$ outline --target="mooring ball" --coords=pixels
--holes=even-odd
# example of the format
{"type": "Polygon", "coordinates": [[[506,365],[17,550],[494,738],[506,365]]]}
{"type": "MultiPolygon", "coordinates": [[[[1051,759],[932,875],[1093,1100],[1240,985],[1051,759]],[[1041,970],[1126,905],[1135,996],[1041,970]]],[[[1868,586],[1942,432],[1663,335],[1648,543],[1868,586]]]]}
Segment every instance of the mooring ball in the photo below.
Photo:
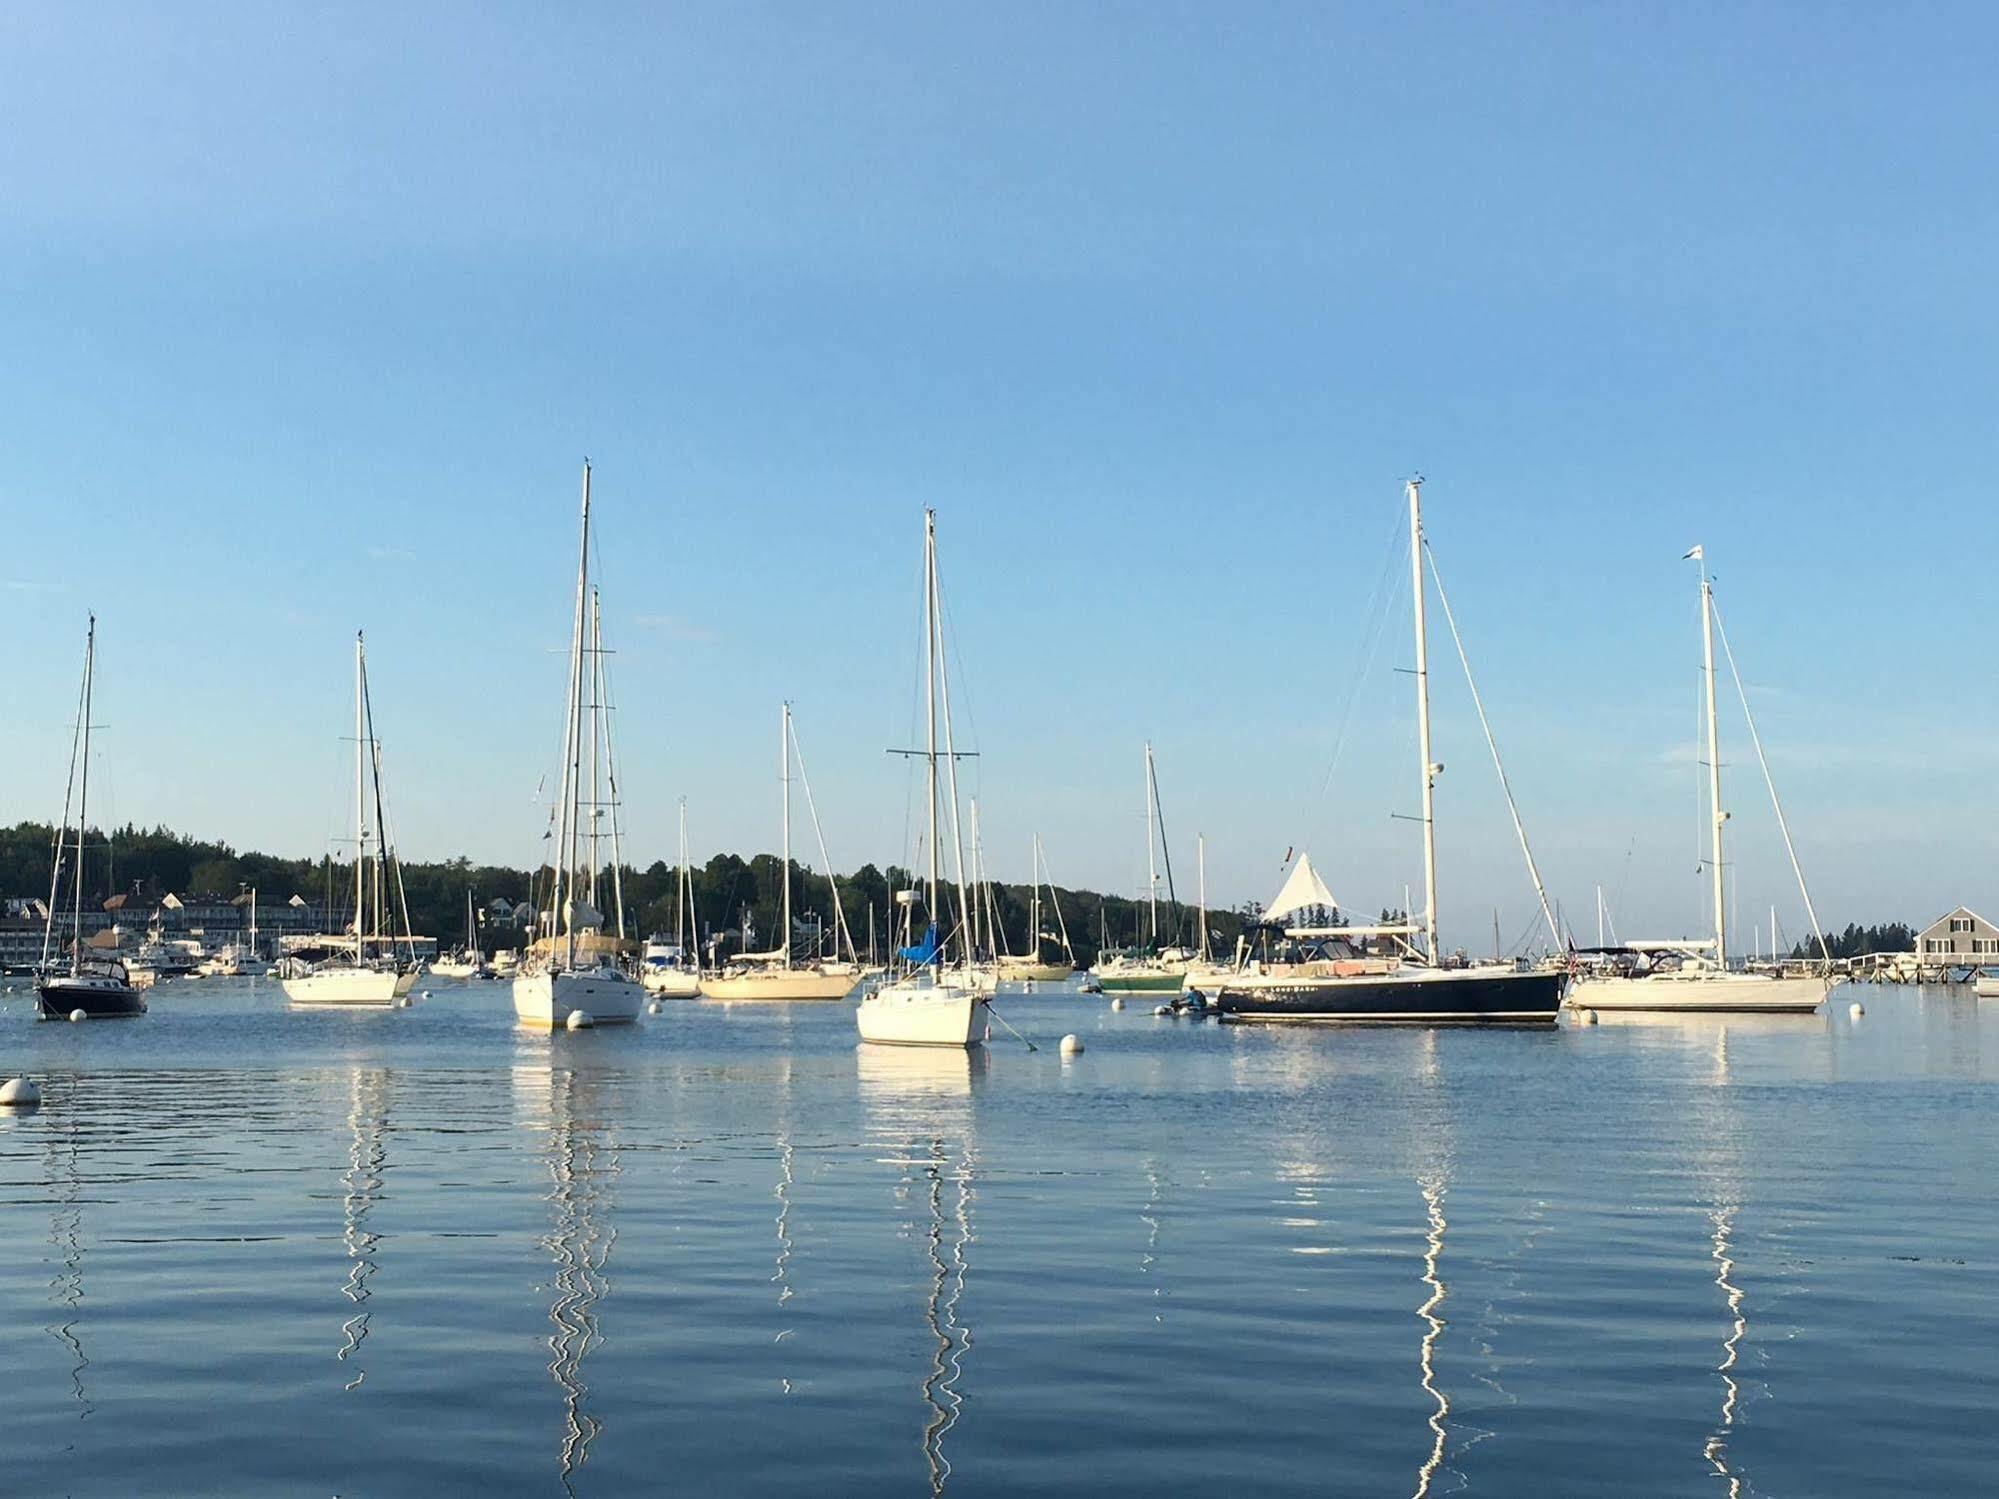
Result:
{"type": "Polygon", "coordinates": [[[80,1007],[74,1009],[70,1012],[68,1017],[71,1022],[79,1023],[88,1019],[88,1012],[84,1009],[80,1007]]]}
{"type": "Polygon", "coordinates": [[[662,1013],[663,1009],[663,1002],[655,998],[648,1006],[648,1012],[653,1015],[658,1015],[662,1013]]]}
{"type": "Polygon", "coordinates": [[[1084,1044],[1078,1035],[1071,1033],[1063,1036],[1059,1044],[1059,1049],[1062,1055],[1070,1056],[1082,1053],[1085,1049],[1084,1044]]]}
{"type": "Polygon", "coordinates": [[[1114,996],[1110,1002],[1110,1007],[1115,1011],[1121,1011],[1124,1007],[1124,999],[1120,996],[1114,996]]]}
{"type": "Polygon", "coordinates": [[[14,1107],[25,1108],[37,1106],[42,1101],[38,1087],[29,1079],[17,1077],[0,1084],[0,1107],[14,1107]]]}
{"type": "Polygon", "coordinates": [[[1850,1017],[1854,1019],[1861,1018],[1865,1013],[1865,1009],[1862,1003],[1855,1001],[1850,1005],[1849,1009],[1850,1017]]]}
{"type": "Polygon", "coordinates": [[[1163,1004],[1155,1007],[1153,1012],[1155,1016],[1170,1016],[1173,1012],[1171,1006],[1163,1004]]]}
{"type": "Polygon", "coordinates": [[[569,1013],[566,1023],[567,1030],[576,1031],[591,1027],[594,1023],[593,1018],[586,1012],[579,1010],[574,1010],[569,1013]]]}

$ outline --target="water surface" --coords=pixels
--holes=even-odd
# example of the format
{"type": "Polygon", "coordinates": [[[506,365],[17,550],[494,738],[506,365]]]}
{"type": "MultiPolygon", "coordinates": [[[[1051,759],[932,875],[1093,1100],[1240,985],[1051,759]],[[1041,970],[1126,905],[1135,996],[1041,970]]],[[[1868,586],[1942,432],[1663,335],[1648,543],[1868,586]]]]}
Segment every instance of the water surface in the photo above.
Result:
{"type": "Polygon", "coordinates": [[[10,1492],[81,1494],[721,1493],[1435,1493],[1867,1494],[1984,1490],[1999,1392],[1997,1005],[1960,990],[1844,990],[1825,1016],[1671,1020],[1545,1031],[1296,1030],[1172,1021],[1076,995],[1004,996],[1001,1010],[1044,1049],[1001,1043],[978,1055],[857,1048],[849,1006],[673,1006],[634,1029],[545,1036],[515,1030],[503,986],[446,987],[395,1015],[287,1014],[270,985],[206,980],[156,990],[152,1014],[134,1023],[34,1024],[24,988],[0,997],[0,1072],[40,1078],[46,1106],[0,1122],[0,1383],[10,1492]],[[1065,1062],[1052,1043],[1069,1030],[1089,1049],[1065,1062]]]}

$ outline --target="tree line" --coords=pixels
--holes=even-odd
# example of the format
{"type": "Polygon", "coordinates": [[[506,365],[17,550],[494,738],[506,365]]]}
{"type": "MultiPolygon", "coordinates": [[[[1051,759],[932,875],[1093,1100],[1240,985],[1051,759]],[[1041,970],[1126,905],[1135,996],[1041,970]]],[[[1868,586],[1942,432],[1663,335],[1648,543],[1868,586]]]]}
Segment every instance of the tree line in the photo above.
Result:
{"type": "MultiPolygon", "coordinates": [[[[132,898],[129,908],[147,909],[167,894],[231,898],[254,886],[264,905],[282,904],[295,894],[315,904],[328,900],[342,922],[352,866],[335,859],[291,859],[196,838],[162,827],[127,826],[86,832],[85,904],[95,905],[121,892],[132,898]]],[[[400,864],[412,929],[450,949],[462,939],[468,890],[479,910],[484,947],[516,946],[525,936],[518,927],[492,918],[485,908],[498,897],[516,906],[535,899],[534,871],[461,859],[400,864]]],[[[782,861],[778,855],[719,853],[693,868],[691,881],[698,936],[721,935],[723,952],[777,946],[782,904],[782,861]],[[745,943],[745,923],[755,940],[745,943]]],[[[599,871],[598,904],[611,915],[614,888],[622,886],[626,933],[633,938],[676,930],[677,883],[674,865],[658,861],[599,871]]],[[[1093,963],[1102,947],[1138,942],[1148,921],[1145,901],[1081,889],[1056,891],[1076,958],[1093,963]]],[[[877,949],[885,957],[897,911],[895,892],[920,887],[910,870],[868,864],[838,877],[840,908],[856,949],[867,956],[871,914],[877,949]]],[[[52,872],[53,828],[25,822],[0,830],[0,896],[47,896],[52,872]]],[[[817,929],[830,952],[835,924],[831,889],[825,875],[794,859],[791,868],[795,942],[803,952],[817,929]]],[[[1008,951],[1029,951],[1032,887],[995,883],[992,900],[1008,951]]],[[[1160,903],[1160,943],[1195,943],[1197,919],[1194,909],[1160,903]]],[[[1210,943],[1223,953],[1232,950],[1246,913],[1218,910],[1209,912],[1210,943]]],[[[1052,936],[1061,929],[1044,893],[1041,931],[1052,936]]],[[[956,893],[946,891],[945,903],[955,912],[956,893]]],[[[542,869],[539,891],[548,889],[548,871],[542,869]]]]}

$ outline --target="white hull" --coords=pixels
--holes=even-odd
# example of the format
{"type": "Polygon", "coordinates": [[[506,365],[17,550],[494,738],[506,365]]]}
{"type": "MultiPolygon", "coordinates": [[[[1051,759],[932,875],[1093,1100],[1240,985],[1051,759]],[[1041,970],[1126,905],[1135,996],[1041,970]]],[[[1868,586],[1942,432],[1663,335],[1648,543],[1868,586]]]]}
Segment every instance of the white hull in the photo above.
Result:
{"type": "Polygon", "coordinates": [[[732,974],[704,976],[699,980],[698,991],[702,998],[733,1001],[835,1001],[843,999],[851,992],[858,980],[857,971],[823,973],[812,969],[771,969],[732,974]]]}
{"type": "Polygon", "coordinates": [[[999,963],[999,978],[1009,982],[1066,982],[1075,972],[1073,965],[1066,963],[1044,963],[1002,958],[999,963]]]}
{"type": "Polygon", "coordinates": [[[403,972],[362,968],[329,968],[280,981],[289,1004],[304,1007],[375,1009],[392,1009],[397,1000],[407,996],[417,976],[415,970],[403,972]]]}
{"type": "Polygon", "coordinates": [[[1567,1003],[1570,1008],[1615,1011],[1777,1013],[1815,1010],[1828,994],[1828,983],[1815,977],[1786,979],[1746,973],[1697,972],[1686,974],[1656,974],[1644,977],[1579,978],[1571,987],[1567,1003]]]}
{"type": "Polygon", "coordinates": [[[577,970],[545,971],[515,977],[511,987],[517,1019],[525,1025],[550,1028],[567,1025],[571,1013],[582,1012],[601,1025],[636,1021],[643,1006],[645,990],[638,982],[608,967],[577,970]]]}
{"type": "Polygon", "coordinates": [[[855,1011],[861,1040],[878,1044],[966,1048],[983,1044],[986,1032],[983,1009],[986,992],[977,983],[975,974],[970,981],[957,975],[940,982],[927,977],[908,979],[887,985],[863,998],[855,1011]]]}
{"type": "Polygon", "coordinates": [[[476,977],[485,971],[484,965],[470,962],[445,959],[433,960],[428,966],[429,972],[437,977],[459,979],[476,977]]]}
{"type": "Polygon", "coordinates": [[[643,970],[641,976],[642,985],[648,992],[663,998],[689,999],[698,997],[701,991],[701,977],[692,971],[669,968],[643,970]]]}
{"type": "Polygon", "coordinates": [[[1999,998],[1999,976],[1988,976],[1982,973],[1974,980],[1974,993],[1978,998],[1999,998]]]}

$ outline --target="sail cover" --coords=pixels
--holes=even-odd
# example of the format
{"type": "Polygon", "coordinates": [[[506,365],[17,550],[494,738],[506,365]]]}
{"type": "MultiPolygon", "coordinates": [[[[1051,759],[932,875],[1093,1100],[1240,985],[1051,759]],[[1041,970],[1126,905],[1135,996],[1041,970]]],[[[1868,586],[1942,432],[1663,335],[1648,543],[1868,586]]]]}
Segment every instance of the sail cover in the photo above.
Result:
{"type": "Polygon", "coordinates": [[[933,921],[928,927],[921,943],[916,946],[899,949],[898,956],[914,964],[920,965],[929,963],[935,959],[941,945],[940,936],[937,926],[933,921]]]}
{"type": "Polygon", "coordinates": [[[1318,906],[1337,907],[1339,903],[1314,869],[1308,852],[1300,855],[1279,893],[1263,913],[1264,921],[1275,923],[1300,910],[1318,906]]]}

